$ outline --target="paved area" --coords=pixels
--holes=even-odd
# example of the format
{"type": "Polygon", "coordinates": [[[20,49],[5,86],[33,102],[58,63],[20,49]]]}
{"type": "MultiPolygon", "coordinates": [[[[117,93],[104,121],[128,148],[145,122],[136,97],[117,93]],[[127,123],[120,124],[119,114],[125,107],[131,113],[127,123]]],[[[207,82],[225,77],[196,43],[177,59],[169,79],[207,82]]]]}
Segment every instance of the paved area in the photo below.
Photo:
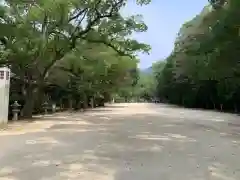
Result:
{"type": "Polygon", "coordinates": [[[18,123],[11,125],[8,130],[0,132],[0,180],[240,180],[240,116],[222,113],[207,111],[185,109],[161,104],[146,104],[115,104],[111,106],[82,113],[60,113],[53,116],[38,117],[41,119],[30,123],[18,123]]]}

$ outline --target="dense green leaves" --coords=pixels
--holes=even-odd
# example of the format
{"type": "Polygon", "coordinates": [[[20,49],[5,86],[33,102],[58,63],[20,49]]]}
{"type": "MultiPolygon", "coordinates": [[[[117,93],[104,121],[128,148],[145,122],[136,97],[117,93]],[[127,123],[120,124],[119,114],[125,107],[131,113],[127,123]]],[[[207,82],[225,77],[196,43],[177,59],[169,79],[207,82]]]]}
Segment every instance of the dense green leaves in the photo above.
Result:
{"type": "MultiPolygon", "coordinates": [[[[72,107],[74,103],[76,107],[80,107],[80,101],[87,105],[90,99],[98,98],[103,99],[109,99],[112,93],[118,91],[121,86],[131,86],[136,78],[129,72],[137,68],[137,63],[136,54],[140,51],[147,53],[151,47],[147,45],[130,38],[133,32],[142,32],[148,30],[140,15],[128,17],[122,17],[120,13],[120,9],[125,7],[127,0],[110,0],[106,1],[96,0],[56,0],[52,1],[46,0],[28,2],[23,0],[6,0],[5,3],[0,5],[1,46],[0,59],[0,64],[9,66],[14,74],[13,88],[19,88],[18,94],[23,97],[23,114],[31,117],[33,108],[39,109],[43,100],[50,100],[58,94],[60,101],[70,100],[67,105],[72,107]]],[[[136,2],[141,5],[147,4],[151,1],[141,0],[136,2]]]]}
{"type": "MultiPolygon", "coordinates": [[[[158,73],[157,78],[158,83],[157,88],[159,98],[165,99],[170,102],[190,107],[213,108],[215,109],[240,111],[239,101],[240,97],[239,91],[240,83],[240,63],[238,59],[240,51],[239,22],[239,1],[235,0],[231,0],[222,8],[217,8],[217,10],[212,10],[210,6],[206,6],[201,13],[190,21],[183,25],[176,40],[175,47],[171,55],[167,58],[165,67],[157,70],[158,73]]],[[[214,1],[214,8],[219,7],[224,5],[223,1],[214,1]]]]}

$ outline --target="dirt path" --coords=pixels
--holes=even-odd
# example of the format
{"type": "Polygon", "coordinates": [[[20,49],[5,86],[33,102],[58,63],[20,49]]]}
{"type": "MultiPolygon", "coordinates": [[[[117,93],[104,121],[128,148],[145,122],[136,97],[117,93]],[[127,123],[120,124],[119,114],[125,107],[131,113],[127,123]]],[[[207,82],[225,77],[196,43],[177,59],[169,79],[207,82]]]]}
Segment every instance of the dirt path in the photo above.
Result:
{"type": "Polygon", "coordinates": [[[11,126],[9,130],[0,132],[1,153],[0,154],[0,180],[80,180],[160,180],[240,180],[240,117],[235,115],[206,111],[183,109],[161,104],[141,104],[116,104],[103,108],[97,109],[83,113],[61,113],[50,116],[41,117],[41,120],[30,123],[19,123],[11,126]]]}

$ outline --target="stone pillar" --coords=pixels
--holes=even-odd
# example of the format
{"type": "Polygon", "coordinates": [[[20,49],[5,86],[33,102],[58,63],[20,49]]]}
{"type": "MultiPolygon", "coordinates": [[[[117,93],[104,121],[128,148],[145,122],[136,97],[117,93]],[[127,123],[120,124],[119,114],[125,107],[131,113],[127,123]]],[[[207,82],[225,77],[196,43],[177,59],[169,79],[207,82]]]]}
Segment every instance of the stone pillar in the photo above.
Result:
{"type": "Polygon", "coordinates": [[[1,67],[3,68],[0,68],[0,125],[3,125],[7,123],[8,121],[9,102],[9,97],[10,79],[10,69],[5,67],[1,67]]]}
{"type": "Polygon", "coordinates": [[[48,107],[49,105],[47,101],[45,101],[42,106],[43,106],[45,116],[46,115],[48,114],[48,107]]]}
{"type": "Polygon", "coordinates": [[[12,106],[13,120],[13,121],[17,121],[18,119],[18,115],[20,111],[20,107],[21,105],[16,101],[10,106],[12,106]]]}

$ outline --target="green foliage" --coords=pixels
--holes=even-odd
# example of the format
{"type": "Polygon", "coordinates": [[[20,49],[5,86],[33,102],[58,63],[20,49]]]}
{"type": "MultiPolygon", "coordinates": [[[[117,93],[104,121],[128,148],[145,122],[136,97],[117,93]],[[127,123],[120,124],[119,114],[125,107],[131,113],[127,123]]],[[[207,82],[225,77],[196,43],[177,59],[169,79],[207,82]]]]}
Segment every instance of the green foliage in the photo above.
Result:
{"type": "MultiPolygon", "coordinates": [[[[174,49],[171,55],[166,60],[166,64],[163,69],[159,67],[157,78],[157,89],[159,97],[173,103],[190,107],[211,108],[225,110],[230,110],[239,111],[240,109],[239,103],[240,95],[240,81],[239,77],[240,70],[240,66],[238,58],[240,53],[239,48],[240,41],[239,34],[239,10],[238,11],[239,1],[235,0],[231,0],[222,8],[216,10],[212,10],[210,6],[206,6],[201,13],[190,21],[183,25],[176,40],[174,49]]],[[[219,1],[221,7],[223,7],[222,1],[219,1]]]]}
{"type": "MultiPolygon", "coordinates": [[[[27,116],[31,116],[34,108],[39,109],[44,99],[58,99],[59,103],[67,100],[70,107],[75,103],[76,107],[81,106],[77,103],[80,101],[88,104],[89,99],[102,99],[106,100],[122,86],[132,86],[137,79],[131,71],[136,69],[138,62],[136,58],[136,54],[141,51],[147,53],[151,48],[147,45],[130,38],[130,35],[134,32],[142,32],[148,30],[140,15],[128,17],[122,17],[119,10],[126,5],[127,0],[110,0],[106,1],[96,0],[57,0],[51,1],[45,0],[28,2],[23,0],[6,0],[5,3],[0,5],[0,19],[1,33],[0,40],[1,44],[0,59],[0,64],[9,66],[14,74],[14,80],[11,87],[20,89],[17,91],[12,91],[23,97],[23,114],[27,116]]],[[[149,0],[140,0],[136,2],[142,6],[151,2],[149,0]]]]}
{"type": "Polygon", "coordinates": [[[155,85],[154,78],[153,74],[150,73],[150,74],[141,73],[140,76],[139,81],[135,89],[136,89],[135,92],[136,96],[137,96],[143,99],[147,100],[151,100],[154,96],[155,85]]]}
{"type": "Polygon", "coordinates": [[[151,73],[142,72],[141,70],[138,70],[136,76],[135,75],[136,80],[135,84],[132,85],[134,86],[124,86],[124,88],[120,88],[116,96],[118,101],[126,101],[124,102],[132,101],[136,102],[141,101],[150,101],[154,98],[155,94],[155,89],[156,89],[155,85],[156,85],[155,79],[153,74],[151,73]]]}

